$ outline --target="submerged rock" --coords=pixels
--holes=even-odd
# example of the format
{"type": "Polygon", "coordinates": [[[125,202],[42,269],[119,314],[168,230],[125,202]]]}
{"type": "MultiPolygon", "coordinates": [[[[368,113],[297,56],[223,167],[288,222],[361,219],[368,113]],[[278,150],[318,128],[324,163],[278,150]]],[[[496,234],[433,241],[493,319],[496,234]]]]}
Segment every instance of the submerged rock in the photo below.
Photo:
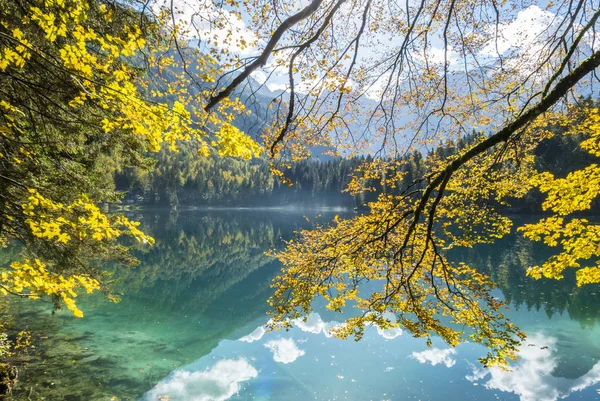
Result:
{"type": "Polygon", "coordinates": [[[5,363],[0,365],[0,397],[6,395],[11,394],[12,390],[16,383],[18,378],[18,371],[16,367],[5,363]]]}

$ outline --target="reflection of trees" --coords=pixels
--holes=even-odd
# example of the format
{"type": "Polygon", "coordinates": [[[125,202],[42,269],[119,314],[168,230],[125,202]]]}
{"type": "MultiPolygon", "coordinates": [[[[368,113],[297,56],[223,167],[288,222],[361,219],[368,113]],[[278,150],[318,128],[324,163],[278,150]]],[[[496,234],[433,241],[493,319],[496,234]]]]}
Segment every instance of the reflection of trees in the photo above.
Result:
{"type": "Polygon", "coordinates": [[[22,250],[22,246],[17,243],[13,243],[10,247],[4,248],[0,248],[0,267],[5,267],[9,266],[11,262],[19,259],[20,253],[22,250]]]}
{"type": "Polygon", "coordinates": [[[501,290],[505,298],[518,308],[524,305],[527,309],[544,310],[550,319],[556,313],[561,314],[566,311],[570,317],[584,325],[593,325],[596,321],[600,321],[600,308],[598,308],[600,285],[592,285],[577,287],[574,272],[567,271],[564,279],[559,281],[547,279],[535,280],[525,275],[527,267],[541,263],[547,259],[551,250],[540,244],[530,242],[519,235],[513,234],[502,239],[491,245],[481,245],[472,249],[452,250],[451,256],[475,266],[481,271],[489,275],[501,290]]]}
{"type": "MultiPolygon", "coordinates": [[[[35,358],[29,371],[27,388],[43,388],[47,399],[82,399],[91,400],[108,399],[112,396],[137,398],[173,369],[191,362],[211,352],[222,340],[257,318],[266,316],[271,279],[281,266],[263,253],[278,246],[281,238],[288,238],[293,230],[304,222],[302,215],[292,216],[270,212],[213,212],[196,212],[174,214],[166,212],[146,212],[132,217],[143,222],[143,229],[156,239],[156,246],[134,249],[141,263],[134,268],[118,268],[114,274],[118,280],[113,287],[124,295],[121,305],[109,304],[103,296],[82,297],[80,301],[86,317],[76,322],[60,313],[49,319],[57,325],[56,329],[41,331],[50,337],[38,349],[41,354],[35,358]],[[39,383],[54,381],[59,377],[64,386],[48,388],[39,383]],[[64,330],[57,327],[64,322],[69,322],[64,330]]],[[[33,328],[39,331],[41,318],[32,312],[33,328]]]]}
{"type": "Polygon", "coordinates": [[[157,239],[154,247],[135,253],[141,262],[135,269],[121,269],[116,273],[119,279],[118,288],[127,296],[135,295],[152,298],[152,303],[158,303],[166,310],[203,312],[210,306],[210,310],[224,310],[228,314],[235,314],[239,307],[248,311],[249,301],[260,310],[264,311],[271,276],[277,271],[278,266],[263,253],[277,246],[282,236],[289,236],[294,225],[287,221],[284,226],[262,214],[245,213],[235,214],[211,211],[210,213],[182,213],[177,217],[167,214],[143,215],[144,228],[157,239]],[[227,294],[235,290],[232,300],[227,294]],[[268,272],[258,273],[264,267],[268,272]]]}

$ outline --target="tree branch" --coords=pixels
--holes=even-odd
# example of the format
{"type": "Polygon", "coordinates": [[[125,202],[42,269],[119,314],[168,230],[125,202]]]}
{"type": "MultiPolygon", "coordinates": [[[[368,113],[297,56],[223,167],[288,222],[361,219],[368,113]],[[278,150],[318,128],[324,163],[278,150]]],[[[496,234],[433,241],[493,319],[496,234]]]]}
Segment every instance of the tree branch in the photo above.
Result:
{"type": "Polygon", "coordinates": [[[278,27],[269,40],[265,48],[259,57],[249,65],[223,90],[210,98],[204,109],[208,112],[212,110],[217,104],[232,93],[239,84],[249,77],[252,72],[265,65],[269,57],[277,44],[285,32],[301,21],[307,18],[315,12],[324,0],[313,0],[309,5],[297,13],[289,17],[278,27]]]}
{"type": "MultiPolygon", "coordinates": [[[[541,99],[539,103],[533,107],[496,133],[472,148],[456,159],[443,170],[429,185],[429,187],[435,188],[441,184],[447,174],[451,174],[457,170],[468,161],[496,145],[506,141],[517,131],[546,111],[563,97],[586,75],[592,72],[600,66],[600,51],[596,51],[569,74],[559,81],[552,91],[548,95],[541,99]]],[[[417,208],[423,210],[426,199],[432,192],[427,190],[422,200],[423,205],[417,208]]]]}

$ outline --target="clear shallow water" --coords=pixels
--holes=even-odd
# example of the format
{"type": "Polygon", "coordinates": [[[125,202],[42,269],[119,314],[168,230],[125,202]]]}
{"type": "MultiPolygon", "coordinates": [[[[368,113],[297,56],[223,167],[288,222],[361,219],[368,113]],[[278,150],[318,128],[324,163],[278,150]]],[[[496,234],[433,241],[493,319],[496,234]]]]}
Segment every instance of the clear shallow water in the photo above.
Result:
{"type": "MultiPolygon", "coordinates": [[[[524,277],[523,264],[544,258],[546,250],[514,237],[489,246],[455,255],[477,265],[501,284],[497,295],[513,301],[509,316],[530,335],[511,371],[483,370],[476,359],[486,353],[483,347],[466,343],[454,349],[435,339],[432,348],[427,348],[423,339],[414,339],[398,329],[384,331],[372,326],[360,342],[337,340],[328,333],[343,317],[321,309],[289,331],[264,332],[270,280],[282,266],[263,255],[265,250],[278,246],[282,238],[289,238],[293,230],[308,225],[303,216],[310,212],[268,211],[214,211],[149,214],[137,216],[157,240],[155,248],[136,250],[141,264],[132,270],[118,271],[117,289],[125,293],[120,304],[111,304],[99,295],[79,300],[85,319],[76,319],[63,312],[40,320],[40,309],[23,309],[22,316],[31,318],[33,331],[43,323],[51,326],[43,343],[45,367],[32,369],[25,381],[37,394],[51,400],[108,400],[114,395],[122,399],[186,401],[233,400],[518,400],[600,400],[600,289],[596,287],[574,288],[572,277],[560,282],[536,282],[524,277]]],[[[323,220],[334,217],[324,212],[323,220]]]]}

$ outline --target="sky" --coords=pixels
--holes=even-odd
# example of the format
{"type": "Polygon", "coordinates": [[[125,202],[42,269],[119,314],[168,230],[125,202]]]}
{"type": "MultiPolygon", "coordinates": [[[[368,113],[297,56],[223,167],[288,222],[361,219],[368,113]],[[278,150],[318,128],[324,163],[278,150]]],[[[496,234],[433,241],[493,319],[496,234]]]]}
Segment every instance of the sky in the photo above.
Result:
{"type": "MultiPolygon", "coordinates": [[[[466,71],[490,71],[497,68],[501,55],[505,66],[519,71],[514,80],[534,77],[524,87],[526,93],[522,97],[527,98],[555,71],[549,68],[538,69],[542,50],[547,53],[543,44],[554,34],[561,21],[562,16],[544,9],[544,2],[528,5],[521,9],[509,10],[510,2],[501,11],[501,24],[497,27],[490,23],[482,29],[490,34],[490,40],[479,49],[475,57],[469,55],[464,61],[458,51],[450,45],[447,52],[448,70],[452,76],[447,82],[450,89],[460,93],[466,82],[466,71]],[[518,58],[503,59],[512,55],[518,58]]],[[[257,39],[250,26],[250,17],[246,11],[236,12],[226,6],[217,9],[211,0],[172,0],[177,13],[177,23],[183,26],[193,27],[188,38],[199,35],[202,50],[212,46],[227,54],[244,58],[259,55],[266,41],[257,39]],[[222,27],[211,26],[207,21],[218,16],[227,21],[222,27]],[[247,47],[240,46],[243,40],[247,47]]],[[[408,84],[406,72],[401,73],[395,72],[389,90],[384,93],[392,74],[385,69],[389,62],[372,70],[370,80],[361,87],[351,77],[345,85],[362,93],[367,103],[358,103],[361,110],[376,106],[380,99],[388,100],[393,94],[393,88],[399,87],[401,93],[407,89],[408,84]]],[[[253,72],[251,77],[277,95],[282,91],[289,90],[288,75],[286,63],[292,53],[290,49],[272,53],[265,66],[253,72]]],[[[367,47],[359,51],[357,65],[367,66],[373,64],[372,55],[376,61],[386,57],[385,51],[397,49],[404,39],[401,35],[391,36],[383,30],[363,36],[360,43],[371,43],[374,47],[367,47]]],[[[426,52],[428,63],[436,65],[439,71],[443,70],[444,54],[441,32],[429,36],[430,42],[426,52]]],[[[406,135],[410,137],[415,128],[405,123],[419,119],[414,110],[407,108],[394,114],[394,135],[406,135]]],[[[341,10],[351,16],[346,20],[339,20],[336,32],[342,32],[346,28],[354,32],[360,24],[361,11],[352,13],[352,0],[348,0],[341,10]],[[343,22],[346,26],[339,28],[339,22],[343,22]]],[[[300,73],[294,73],[296,93],[306,94],[324,79],[321,75],[302,80],[300,73]]],[[[503,117],[497,114],[491,120],[499,120],[487,126],[478,126],[479,119],[468,122],[469,130],[474,129],[493,132],[504,122],[503,117]]],[[[600,47],[600,34],[588,34],[583,41],[589,48],[582,47],[584,53],[600,47]]],[[[382,142],[378,139],[365,147],[371,152],[379,148],[382,142]]],[[[412,57],[421,64],[426,57],[415,51],[412,57]]],[[[171,0],[156,0],[155,7],[162,4],[169,6],[171,0]]],[[[433,116],[428,122],[434,127],[440,117],[433,116]]],[[[494,96],[493,91],[489,91],[482,97],[494,96]]],[[[376,137],[368,132],[367,137],[376,137]]],[[[426,131],[420,135],[429,136],[426,131]]],[[[349,59],[341,62],[349,64],[349,59]]],[[[504,88],[495,88],[502,92],[504,88]]]]}
{"type": "MultiPolygon", "coordinates": [[[[256,42],[256,36],[249,27],[249,15],[243,10],[239,15],[224,8],[216,9],[211,0],[172,0],[177,13],[178,24],[189,26],[193,35],[199,34],[201,40],[216,38],[218,42],[217,47],[243,57],[258,55],[265,42],[256,42]],[[211,27],[207,21],[219,15],[228,21],[225,27],[219,28],[211,27]],[[239,42],[240,37],[253,46],[242,48],[239,42]]],[[[542,9],[537,5],[531,5],[515,13],[503,12],[502,16],[505,22],[499,26],[497,40],[489,42],[478,56],[483,59],[496,56],[498,52],[504,55],[512,51],[531,55],[531,60],[522,61],[520,67],[527,71],[535,63],[540,40],[547,36],[550,28],[557,22],[556,14],[542,9]]],[[[252,73],[252,77],[261,84],[265,82],[270,91],[283,90],[287,88],[287,68],[278,67],[280,59],[289,57],[291,50],[273,54],[265,67],[252,73]],[[270,79],[266,82],[270,74],[270,79]]],[[[429,62],[443,63],[444,55],[442,39],[433,37],[431,46],[428,50],[429,62]]],[[[367,92],[367,96],[373,100],[379,97],[383,83],[388,76],[384,75],[367,92]]],[[[464,68],[457,52],[450,48],[448,52],[448,60],[451,69],[464,68]]],[[[392,48],[399,45],[402,37],[382,38],[382,42],[388,44],[392,48]]],[[[596,39],[589,34],[585,40],[596,48],[600,46],[600,33],[596,39]]],[[[155,10],[160,5],[170,7],[171,0],[158,0],[154,5],[155,10]]],[[[300,84],[299,92],[306,92],[312,83],[306,82],[300,84]]],[[[489,29],[495,31],[495,27],[489,25],[489,29]]]]}

